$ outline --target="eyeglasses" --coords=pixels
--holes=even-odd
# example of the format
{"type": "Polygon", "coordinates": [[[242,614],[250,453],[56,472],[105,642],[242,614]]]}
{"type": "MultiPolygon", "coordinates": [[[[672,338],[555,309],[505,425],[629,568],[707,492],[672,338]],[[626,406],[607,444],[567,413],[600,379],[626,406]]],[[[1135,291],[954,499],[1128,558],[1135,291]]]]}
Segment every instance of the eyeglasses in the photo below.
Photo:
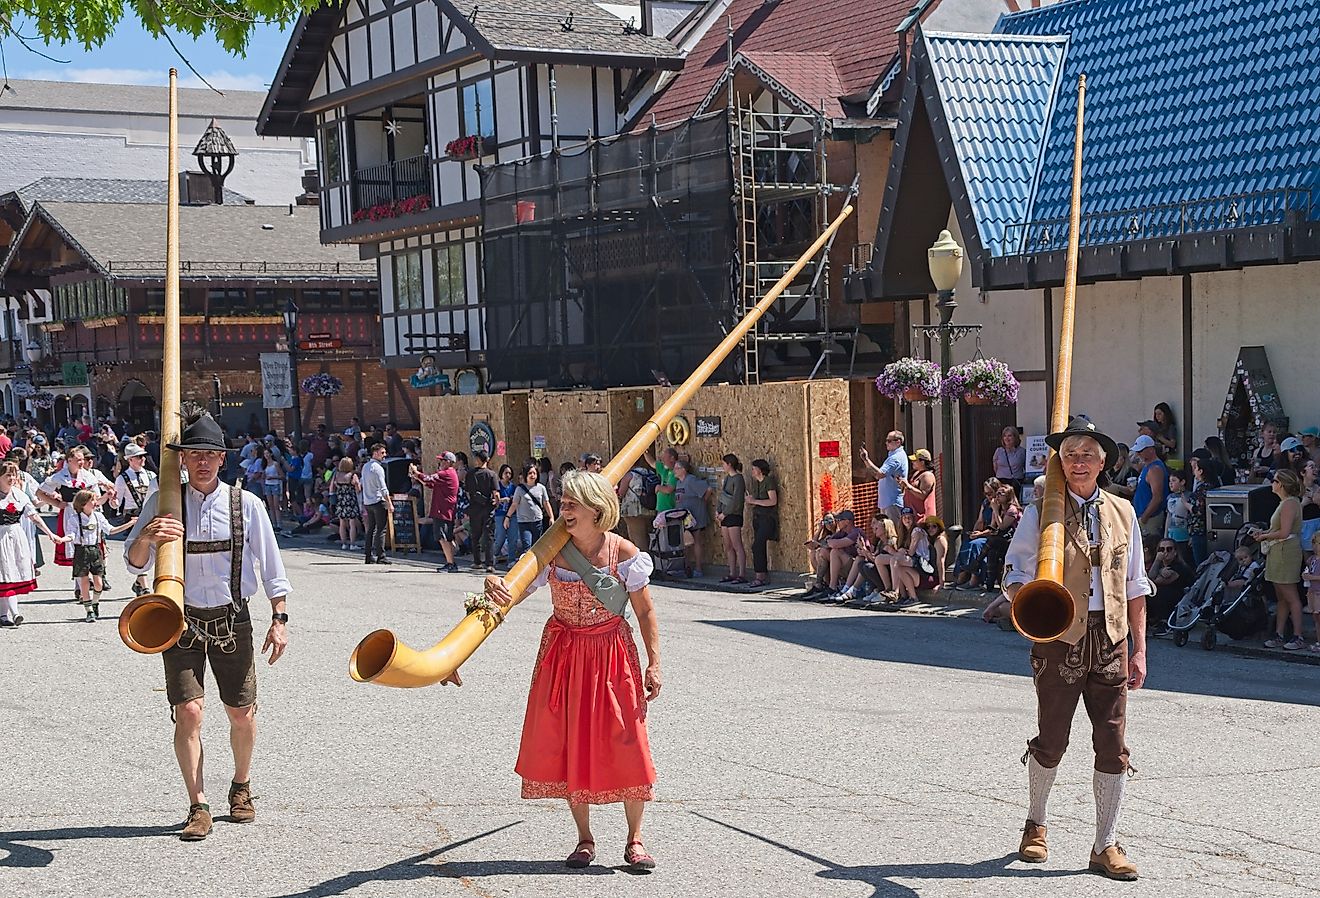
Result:
{"type": "Polygon", "coordinates": [[[1172,546],[1159,546],[1158,550],[1162,552],[1171,552],[1176,550],[1176,547],[1172,546]]]}
{"type": "Polygon", "coordinates": [[[897,443],[902,441],[898,439],[890,437],[891,438],[886,438],[885,443],[897,443]]]}

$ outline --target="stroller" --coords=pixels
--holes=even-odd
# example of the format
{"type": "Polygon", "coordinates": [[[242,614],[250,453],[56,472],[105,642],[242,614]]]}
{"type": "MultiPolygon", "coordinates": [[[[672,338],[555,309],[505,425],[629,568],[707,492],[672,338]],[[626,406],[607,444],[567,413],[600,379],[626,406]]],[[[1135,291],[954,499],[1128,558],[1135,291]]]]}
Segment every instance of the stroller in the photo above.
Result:
{"type": "Polygon", "coordinates": [[[686,565],[684,549],[684,537],[688,515],[686,511],[676,509],[658,513],[651,531],[649,551],[654,563],[655,575],[668,578],[683,579],[686,575],[686,565]]]}
{"type": "Polygon", "coordinates": [[[1226,582],[1221,576],[1225,568],[1235,563],[1231,554],[1222,550],[1213,553],[1197,568],[1195,580],[1185,592],[1167,621],[1168,632],[1179,647],[1187,644],[1190,630],[1199,622],[1210,614],[1212,606],[1222,592],[1226,582]]]}
{"type": "Polygon", "coordinates": [[[1246,532],[1251,525],[1246,525],[1235,534],[1234,550],[1244,545],[1252,549],[1253,559],[1244,576],[1237,561],[1232,556],[1216,561],[1226,553],[1216,552],[1198,570],[1198,578],[1170,617],[1168,624],[1176,646],[1185,646],[1189,640],[1191,628],[1199,621],[1206,623],[1201,643],[1204,650],[1213,651],[1218,643],[1217,634],[1221,631],[1234,640],[1246,638],[1261,629],[1268,617],[1264,593],[1264,558],[1246,532]],[[1206,573],[1212,568],[1217,569],[1202,592],[1199,604],[1193,599],[1206,573]],[[1236,579],[1245,579],[1242,587],[1229,590],[1228,583],[1236,579]]]}

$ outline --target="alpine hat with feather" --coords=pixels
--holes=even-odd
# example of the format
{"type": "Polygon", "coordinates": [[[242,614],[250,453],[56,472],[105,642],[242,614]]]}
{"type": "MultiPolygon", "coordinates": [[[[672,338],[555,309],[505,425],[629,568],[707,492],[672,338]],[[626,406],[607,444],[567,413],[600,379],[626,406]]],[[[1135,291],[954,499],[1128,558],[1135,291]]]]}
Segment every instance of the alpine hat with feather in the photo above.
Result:
{"type": "Polygon", "coordinates": [[[1085,415],[1077,415],[1070,420],[1067,427],[1062,431],[1049,434],[1046,438],[1046,444],[1057,452],[1065,439],[1076,436],[1092,438],[1099,443],[1105,454],[1105,469],[1111,468],[1118,459],[1119,453],[1117,442],[1102,432],[1085,415]]]}
{"type": "Polygon", "coordinates": [[[166,444],[168,448],[178,451],[188,450],[229,451],[230,447],[226,443],[224,434],[219,425],[209,413],[197,406],[185,402],[180,414],[182,426],[179,442],[166,444]]]}

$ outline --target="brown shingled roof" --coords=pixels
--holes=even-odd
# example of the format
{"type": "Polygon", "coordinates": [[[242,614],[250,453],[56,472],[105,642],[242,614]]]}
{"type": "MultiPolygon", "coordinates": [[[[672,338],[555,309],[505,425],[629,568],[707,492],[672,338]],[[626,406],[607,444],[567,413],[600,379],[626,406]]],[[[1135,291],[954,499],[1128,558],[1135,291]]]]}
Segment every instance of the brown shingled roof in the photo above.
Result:
{"type": "MultiPolygon", "coordinates": [[[[836,80],[840,91],[833,99],[867,91],[892,61],[899,47],[895,29],[913,6],[913,0],[784,0],[772,4],[759,0],[732,0],[724,16],[709,28],[690,53],[683,68],[646,112],[661,123],[683,119],[695,113],[723,72],[726,64],[726,18],[732,18],[734,49],[752,62],[759,56],[773,60],[802,90],[815,91],[836,80]],[[834,73],[802,73],[799,59],[790,64],[790,58],[814,53],[829,57],[834,73]]],[[[821,97],[810,97],[811,105],[818,105],[821,97]]],[[[784,84],[796,93],[799,88],[784,84]]]]}

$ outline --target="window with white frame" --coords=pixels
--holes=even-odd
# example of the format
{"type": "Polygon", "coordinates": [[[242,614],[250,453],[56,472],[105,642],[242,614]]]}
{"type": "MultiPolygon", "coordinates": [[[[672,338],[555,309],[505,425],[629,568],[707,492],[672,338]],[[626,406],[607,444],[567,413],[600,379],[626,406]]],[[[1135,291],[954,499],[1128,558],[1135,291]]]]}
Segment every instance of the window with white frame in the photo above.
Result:
{"type": "Polygon", "coordinates": [[[421,254],[419,250],[412,250],[393,255],[393,293],[396,310],[414,310],[424,308],[424,295],[421,265],[421,254]]]}

